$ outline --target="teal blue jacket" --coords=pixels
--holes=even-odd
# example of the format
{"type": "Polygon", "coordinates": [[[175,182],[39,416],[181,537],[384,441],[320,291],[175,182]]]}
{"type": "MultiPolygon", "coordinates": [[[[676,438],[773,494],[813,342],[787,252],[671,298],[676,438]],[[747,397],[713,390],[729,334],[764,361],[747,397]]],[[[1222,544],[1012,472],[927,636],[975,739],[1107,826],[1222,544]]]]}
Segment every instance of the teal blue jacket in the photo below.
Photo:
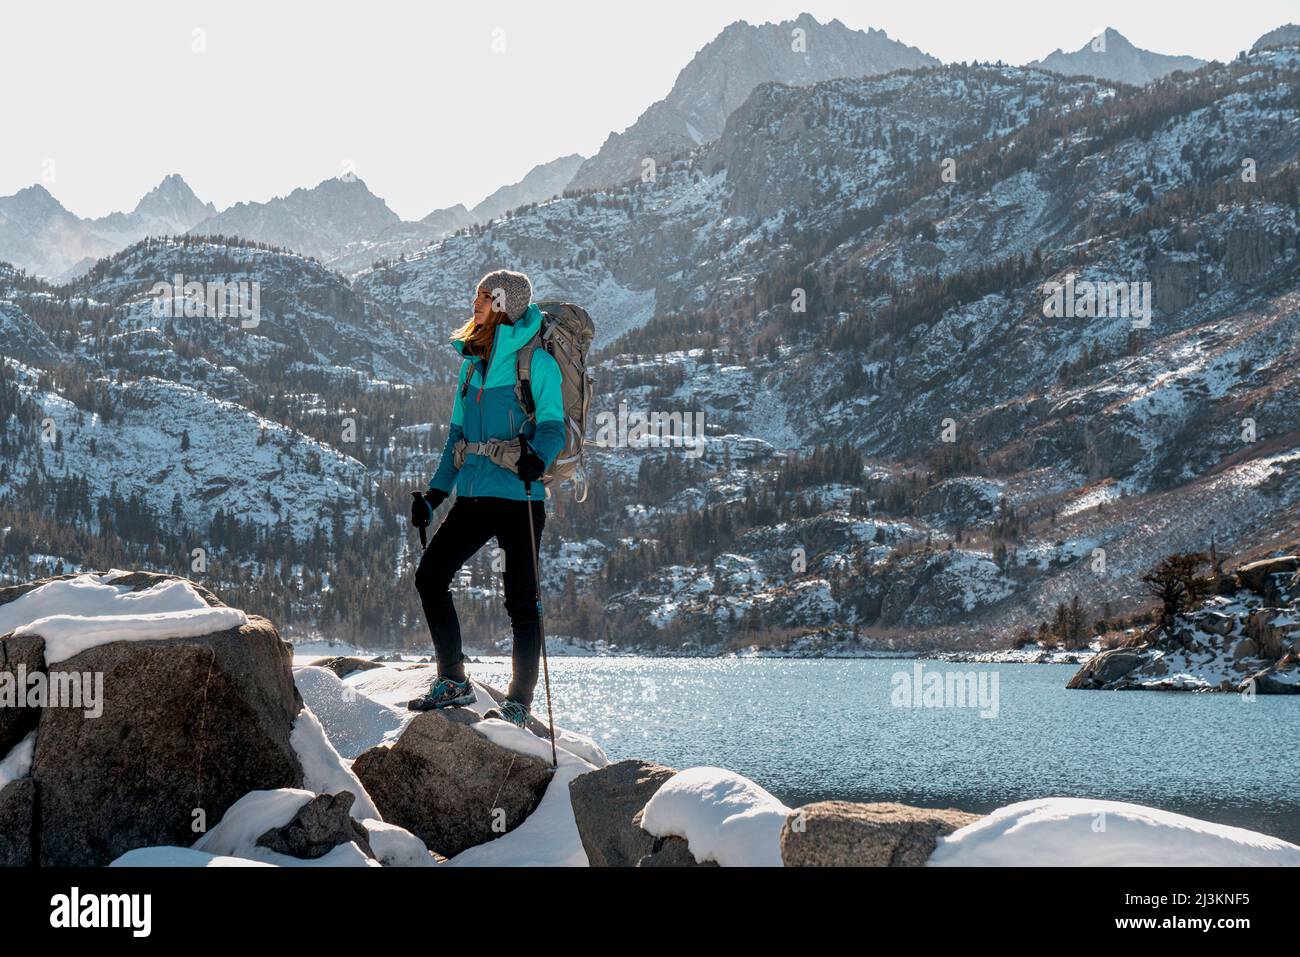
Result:
{"type": "MultiPolygon", "coordinates": [[[[457,384],[449,432],[437,469],[428,487],[450,493],[454,486],[459,496],[490,497],[525,500],[524,482],[514,473],[497,465],[484,455],[468,454],[460,470],[455,467],[454,448],[458,441],[480,442],[492,439],[509,440],[522,433],[548,468],[562,450],[566,439],[561,386],[561,372],[555,360],[541,348],[534,350],[531,365],[531,387],[536,410],[536,423],[525,413],[515,394],[517,352],[535,336],[541,327],[542,313],[536,304],[531,304],[515,323],[498,325],[487,361],[465,353],[465,343],[453,340],[452,345],[463,358],[457,384]]],[[[545,495],[535,482],[531,496],[537,500],[545,495]]]]}

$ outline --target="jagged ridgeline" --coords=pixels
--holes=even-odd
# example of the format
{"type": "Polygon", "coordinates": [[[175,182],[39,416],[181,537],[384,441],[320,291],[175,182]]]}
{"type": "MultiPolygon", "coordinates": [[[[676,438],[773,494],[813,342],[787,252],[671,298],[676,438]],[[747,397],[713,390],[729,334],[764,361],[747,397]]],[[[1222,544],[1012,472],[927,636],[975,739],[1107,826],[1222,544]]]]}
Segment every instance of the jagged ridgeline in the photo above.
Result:
{"type": "MultiPolygon", "coordinates": [[[[214,589],[284,625],[385,646],[421,639],[403,498],[427,479],[443,440],[455,362],[443,343],[476,275],[503,262],[529,273],[540,296],[583,303],[598,323],[595,423],[613,423],[609,447],[593,447],[592,496],[580,507],[559,496],[542,561],[557,634],[663,650],[775,645],[812,653],[875,645],[1003,641],[1081,595],[1085,620],[1133,614],[1144,602],[1137,580],[1166,554],[1217,546],[1238,561],[1299,539],[1300,392],[1297,388],[1300,53],[1282,45],[1142,86],[1008,66],[935,66],[802,86],[761,84],[729,115],[718,134],[604,186],[579,189],[463,230],[348,280],[297,253],[219,237],[145,241],[100,263],[73,285],[51,287],[9,270],[0,274],[0,317],[7,355],[0,397],[5,574],[26,580],[65,563],[154,567],[190,575],[193,548],[204,548],[214,589]],[[260,281],[259,324],[154,316],[150,289],[179,275],[201,281],[260,281]],[[1149,315],[1046,314],[1044,287],[1064,282],[1150,284],[1149,315]],[[629,448],[616,424],[635,411],[659,411],[703,427],[704,442],[629,448]]],[[[485,642],[506,633],[487,553],[469,568],[465,631],[485,642]]]]}

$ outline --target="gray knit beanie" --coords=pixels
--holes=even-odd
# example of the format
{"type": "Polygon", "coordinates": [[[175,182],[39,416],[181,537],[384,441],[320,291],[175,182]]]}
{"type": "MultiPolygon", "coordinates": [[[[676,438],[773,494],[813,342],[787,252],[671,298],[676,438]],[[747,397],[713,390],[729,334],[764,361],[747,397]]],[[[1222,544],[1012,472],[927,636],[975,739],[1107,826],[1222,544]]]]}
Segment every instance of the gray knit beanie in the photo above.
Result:
{"type": "Polygon", "coordinates": [[[522,316],[532,301],[533,287],[528,277],[522,272],[500,269],[488,273],[478,283],[475,289],[487,288],[496,300],[500,301],[509,320],[513,323],[522,316]]]}

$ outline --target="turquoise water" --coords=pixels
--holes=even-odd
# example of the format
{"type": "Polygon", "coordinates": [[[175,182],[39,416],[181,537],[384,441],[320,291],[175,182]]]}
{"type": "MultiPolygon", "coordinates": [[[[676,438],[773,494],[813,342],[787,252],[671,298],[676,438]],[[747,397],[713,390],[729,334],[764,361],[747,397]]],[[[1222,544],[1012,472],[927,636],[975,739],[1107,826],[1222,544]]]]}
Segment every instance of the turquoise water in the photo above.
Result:
{"type": "MultiPolygon", "coordinates": [[[[924,806],[952,806],[979,812],[1027,798],[1058,795],[1131,801],[1270,833],[1300,844],[1300,696],[1257,696],[1251,704],[1234,694],[1070,691],[1064,688],[1075,666],[951,664],[926,660],[923,672],[984,672],[987,692],[997,676],[997,717],[981,718],[975,708],[905,708],[891,704],[891,675],[913,675],[914,660],[854,660],[555,658],[550,662],[557,723],[593,736],[613,760],[640,756],[678,768],[716,764],[754,779],[791,806],[822,799],[897,800],[924,806]]],[[[473,676],[503,687],[508,679],[508,659],[485,659],[469,667],[473,676]]],[[[544,691],[540,681],[533,710],[545,719],[544,691]]]]}

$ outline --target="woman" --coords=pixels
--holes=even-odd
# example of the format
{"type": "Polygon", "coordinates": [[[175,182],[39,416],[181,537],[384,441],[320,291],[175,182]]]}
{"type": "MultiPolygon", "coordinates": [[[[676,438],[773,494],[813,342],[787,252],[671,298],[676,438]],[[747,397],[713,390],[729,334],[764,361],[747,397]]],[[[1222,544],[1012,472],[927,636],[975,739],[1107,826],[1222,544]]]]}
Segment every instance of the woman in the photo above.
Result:
{"type": "Polygon", "coordinates": [[[471,318],[452,335],[452,347],[463,356],[448,434],[439,465],[422,497],[412,498],[412,521],[417,527],[431,523],[433,512],[455,488],[458,497],[422,556],[415,581],[436,651],[438,675],[427,695],[410,706],[421,710],[471,704],[476,696],[464,670],[460,628],[449,587],[460,567],[494,536],[505,554],[504,601],[513,631],[512,679],[499,715],[521,727],[527,720],[537,678],[541,639],[535,565],[545,514],[541,475],[565,445],[560,369],[554,359],[540,347],[532,352],[530,385],[536,413],[530,418],[516,395],[516,353],[540,331],[543,313],[532,300],[532,282],[522,273],[499,269],[484,276],[478,285],[471,318]],[[527,508],[532,507],[536,540],[531,536],[527,508]],[[493,440],[503,443],[489,449],[479,445],[493,440]],[[531,507],[524,484],[531,483],[531,507]]]}

